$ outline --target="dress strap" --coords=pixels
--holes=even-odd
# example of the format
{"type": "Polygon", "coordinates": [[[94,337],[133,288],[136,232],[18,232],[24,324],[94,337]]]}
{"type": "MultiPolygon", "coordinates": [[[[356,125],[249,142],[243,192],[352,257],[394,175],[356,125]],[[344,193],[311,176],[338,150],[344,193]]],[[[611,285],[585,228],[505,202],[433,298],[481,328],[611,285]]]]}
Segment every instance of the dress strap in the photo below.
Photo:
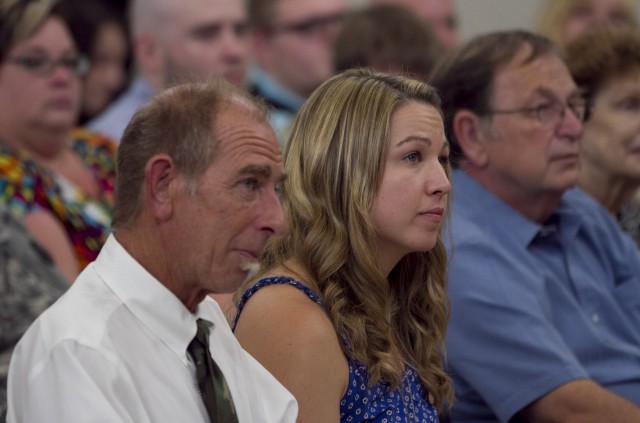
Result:
{"type": "Polygon", "coordinates": [[[289,277],[283,276],[278,276],[276,277],[272,277],[260,279],[251,287],[244,292],[238,304],[236,315],[232,324],[232,331],[234,331],[241,312],[243,311],[244,306],[251,296],[261,288],[265,286],[280,284],[287,284],[295,287],[302,291],[312,300],[318,304],[324,309],[324,305],[322,301],[318,296],[318,295],[305,285],[298,281],[289,277]]]}

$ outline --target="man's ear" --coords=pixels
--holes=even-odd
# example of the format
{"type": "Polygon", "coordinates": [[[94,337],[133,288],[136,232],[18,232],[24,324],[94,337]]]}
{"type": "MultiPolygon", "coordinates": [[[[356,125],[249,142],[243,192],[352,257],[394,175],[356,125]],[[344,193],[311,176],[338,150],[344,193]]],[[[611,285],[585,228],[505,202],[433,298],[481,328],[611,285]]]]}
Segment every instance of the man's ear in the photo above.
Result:
{"type": "Polygon", "coordinates": [[[152,84],[162,85],[165,81],[155,81],[160,78],[163,71],[164,61],[164,52],[159,43],[156,36],[148,32],[144,32],[137,36],[133,41],[133,49],[136,62],[140,68],[141,73],[147,77],[153,79],[152,84]]]}
{"type": "Polygon", "coordinates": [[[270,35],[267,29],[256,28],[252,32],[251,37],[252,49],[252,53],[258,64],[262,66],[266,65],[269,66],[271,61],[270,59],[271,53],[268,45],[269,43],[270,35]]]}
{"type": "Polygon", "coordinates": [[[159,221],[166,221],[173,215],[174,197],[179,182],[177,169],[171,157],[165,154],[157,154],[148,161],[145,167],[145,194],[144,199],[149,214],[159,221]]]}
{"type": "Polygon", "coordinates": [[[465,160],[477,167],[484,167],[488,162],[488,155],[486,149],[486,138],[484,130],[481,126],[482,122],[479,116],[471,111],[464,109],[456,112],[453,121],[453,128],[456,139],[464,155],[465,160]]]}

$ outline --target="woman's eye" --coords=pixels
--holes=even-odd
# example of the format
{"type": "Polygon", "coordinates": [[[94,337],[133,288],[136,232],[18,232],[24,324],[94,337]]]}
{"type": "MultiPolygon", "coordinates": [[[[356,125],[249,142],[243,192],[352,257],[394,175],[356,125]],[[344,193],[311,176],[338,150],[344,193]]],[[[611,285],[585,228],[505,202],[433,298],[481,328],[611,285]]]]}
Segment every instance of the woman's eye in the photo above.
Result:
{"type": "Polygon", "coordinates": [[[617,108],[624,111],[628,111],[635,112],[639,110],[640,110],[640,98],[628,98],[621,101],[617,104],[617,108]]]}
{"type": "Polygon", "coordinates": [[[421,158],[420,153],[416,152],[412,152],[408,154],[403,158],[403,159],[413,163],[418,162],[420,159],[421,158]]]}
{"type": "Polygon", "coordinates": [[[446,166],[449,162],[450,160],[449,155],[443,155],[438,158],[440,159],[438,159],[441,165],[446,166]]]}

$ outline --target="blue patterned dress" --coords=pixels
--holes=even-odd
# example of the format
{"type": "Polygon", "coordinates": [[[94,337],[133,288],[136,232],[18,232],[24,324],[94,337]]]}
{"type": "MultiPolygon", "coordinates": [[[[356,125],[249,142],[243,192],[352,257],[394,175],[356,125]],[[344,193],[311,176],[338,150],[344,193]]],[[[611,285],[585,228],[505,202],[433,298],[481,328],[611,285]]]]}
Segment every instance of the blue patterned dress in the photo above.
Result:
{"type": "MultiPolygon", "coordinates": [[[[380,381],[371,388],[368,383],[368,374],[366,366],[353,358],[349,358],[349,384],[347,390],[340,403],[340,422],[373,422],[386,423],[399,422],[408,423],[439,422],[436,410],[427,398],[427,393],[421,384],[418,375],[412,367],[408,366],[397,388],[392,391],[388,382],[380,381]]],[[[261,279],[243,294],[240,300],[237,313],[232,326],[234,330],[239,317],[246,302],[256,291],[265,286],[277,284],[289,284],[301,290],[312,300],[324,308],[322,301],[314,292],[300,282],[288,277],[281,276],[261,279]]],[[[348,343],[343,339],[348,350],[348,343]]]]}

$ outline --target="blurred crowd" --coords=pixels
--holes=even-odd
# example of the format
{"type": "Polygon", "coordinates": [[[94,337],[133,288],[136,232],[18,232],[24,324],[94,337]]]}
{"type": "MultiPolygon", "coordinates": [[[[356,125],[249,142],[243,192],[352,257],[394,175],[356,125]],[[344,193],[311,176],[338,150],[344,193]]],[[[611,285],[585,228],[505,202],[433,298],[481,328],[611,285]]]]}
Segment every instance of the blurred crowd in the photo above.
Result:
{"type": "MultiPolygon", "coordinates": [[[[451,231],[444,239],[451,243],[448,286],[451,308],[447,341],[449,383],[434,353],[414,377],[431,390],[442,421],[548,421],[549,416],[582,407],[590,413],[600,403],[640,420],[640,258],[635,257],[640,247],[640,30],[635,0],[545,0],[532,30],[482,34],[469,41],[462,39],[454,0],[336,0],[4,0],[0,1],[0,275],[0,422],[5,419],[7,373],[13,348],[29,326],[97,258],[111,233],[117,176],[116,158],[121,140],[139,135],[127,126],[139,109],[171,87],[220,77],[251,94],[267,107],[267,118],[282,151],[304,161],[308,140],[346,136],[357,123],[334,124],[327,102],[347,114],[369,107],[355,84],[347,99],[316,90],[352,67],[410,78],[435,87],[443,105],[424,94],[402,94],[440,113],[452,162],[451,185],[437,190],[456,199],[451,231]],[[564,245],[574,225],[562,226],[557,222],[570,207],[582,210],[593,231],[564,245]],[[542,240],[531,234],[525,257],[519,255],[517,235],[530,224],[545,233],[542,240]],[[548,181],[552,160],[536,165],[536,154],[560,159],[564,176],[548,181]],[[549,131],[519,121],[526,118],[552,127],[563,146],[543,146],[549,131]],[[597,284],[579,283],[592,275],[615,292],[610,299],[597,284]],[[560,201],[575,186],[587,196],[560,201]],[[568,281],[566,290],[546,286],[556,278],[568,281]],[[478,184],[495,196],[490,202],[480,198],[478,184]],[[507,294],[515,280],[531,287],[507,294]],[[558,252],[572,245],[575,263],[558,252]],[[515,363],[502,373],[493,368],[511,360],[515,363]],[[509,138],[512,152],[494,140],[509,138]],[[438,373],[438,381],[425,376],[427,371],[438,373]],[[512,229],[487,230],[503,223],[512,229]],[[549,289],[548,299],[535,299],[549,289]],[[525,391],[518,384],[537,385],[525,391]],[[531,97],[518,104],[518,95],[531,97]],[[607,304],[593,298],[607,296],[607,304]]],[[[342,335],[335,349],[359,353],[383,375],[401,378],[388,354],[404,361],[413,342],[444,342],[444,321],[438,322],[436,334],[418,335],[408,329],[390,351],[381,347],[374,358],[361,344],[339,344],[369,330],[337,317],[343,310],[335,305],[352,297],[316,281],[314,302],[327,303],[333,329],[342,335]]],[[[254,340],[246,324],[238,326],[240,343],[278,377],[279,366],[254,340]]],[[[316,405],[305,407],[300,398],[321,394],[305,391],[300,382],[284,376],[280,380],[298,399],[301,416],[313,416],[316,405]]],[[[294,255],[307,246],[293,235],[315,236],[299,220],[289,221],[294,239],[277,251],[294,255]]],[[[305,192],[312,183],[287,166],[292,192],[305,192]]],[[[226,291],[212,296],[232,315],[239,300],[226,291]]],[[[370,113],[393,127],[392,118],[371,105],[370,113]]],[[[271,268],[288,269],[288,261],[272,259],[271,268]]],[[[434,294],[430,308],[449,301],[434,294]]],[[[339,170],[327,164],[315,176],[339,170]]],[[[308,267],[295,274],[314,279],[308,267]]],[[[147,174],[140,173],[130,181],[138,185],[147,174]]],[[[324,160],[347,160],[337,152],[324,160]]],[[[297,257],[293,270],[307,262],[297,257]]],[[[139,156],[130,144],[131,161],[139,156]]],[[[390,307],[388,315],[405,315],[390,307]]]]}

